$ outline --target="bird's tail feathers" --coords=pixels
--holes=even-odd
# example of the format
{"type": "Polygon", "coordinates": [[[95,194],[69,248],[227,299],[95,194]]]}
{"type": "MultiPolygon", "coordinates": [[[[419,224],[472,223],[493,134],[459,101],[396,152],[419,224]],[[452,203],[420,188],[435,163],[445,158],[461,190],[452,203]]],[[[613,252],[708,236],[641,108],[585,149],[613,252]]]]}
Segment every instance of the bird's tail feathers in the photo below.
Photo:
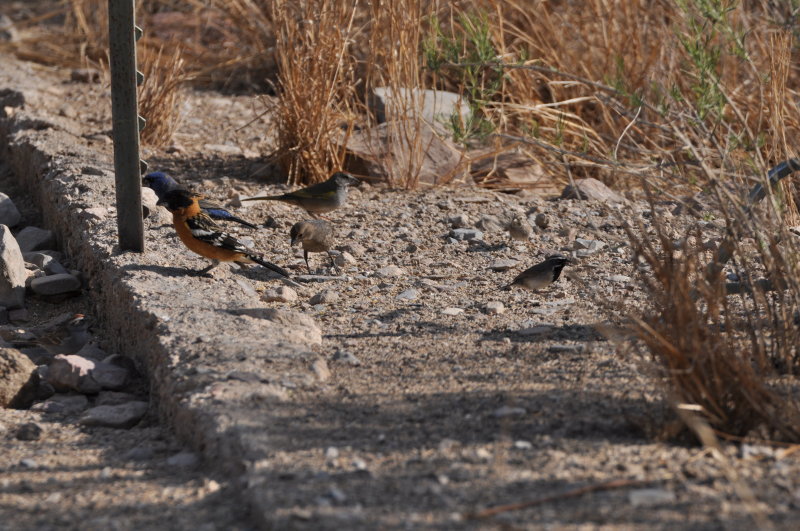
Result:
{"type": "Polygon", "coordinates": [[[289,278],[290,274],[282,268],[272,263],[265,260],[261,257],[256,255],[247,255],[247,258],[258,264],[271,270],[275,272],[284,277],[289,278]]]}
{"type": "Polygon", "coordinates": [[[240,201],[246,201],[267,200],[281,200],[286,199],[281,195],[273,195],[271,196],[260,196],[241,198],[240,201]]]}

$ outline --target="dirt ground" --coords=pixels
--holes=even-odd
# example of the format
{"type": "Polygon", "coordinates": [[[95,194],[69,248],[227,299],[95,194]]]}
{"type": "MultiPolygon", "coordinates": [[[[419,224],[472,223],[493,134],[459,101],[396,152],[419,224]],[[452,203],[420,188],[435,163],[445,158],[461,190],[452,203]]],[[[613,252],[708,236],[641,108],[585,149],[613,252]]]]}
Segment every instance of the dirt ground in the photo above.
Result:
{"type": "MultiPolygon", "coordinates": [[[[664,409],[657,386],[639,359],[600,335],[597,324],[620,325],[627,311],[645,302],[621,227],[623,220],[647,210],[640,203],[621,210],[598,203],[502,194],[469,188],[402,192],[367,183],[354,191],[347,206],[331,214],[340,245],[356,259],[341,272],[302,282],[296,302],[271,302],[264,305],[297,309],[312,315],[323,330],[323,345],[310,347],[327,360],[330,372],[319,385],[293,389],[281,420],[268,428],[274,436],[273,452],[257,463],[264,481],[249,487],[250,512],[237,496],[240,486],[215,474],[212,466],[169,467],[165,460],[182,449],[153,415],[130,431],[77,428],[74,417],[54,417],[31,411],[2,411],[0,434],[5,464],[0,479],[0,528],[243,529],[259,521],[275,528],[324,529],[436,528],[563,529],[695,528],[708,529],[796,528],[800,510],[800,463],[796,453],[753,444],[725,446],[728,468],[699,447],[657,441],[653,436],[664,409]],[[578,259],[557,284],[539,294],[501,289],[519,272],[554,251],[573,252],[576,237],[604,242],[599,252],[578,259]],[[485,215],[502,220],[515,212],[548,215],[551,224],[526,243],[515,242],[485,219],[482,240],[450,242],[451,218],[462,214],[473,229],[485,215]],[[481,520],[470,520],[470,513],[493,506],[551,497],[555,499],[481,520]],[[34,421],[47,427],[42,441],[22,442],[13,437],[17,425],[34,421]],[[622,482],[574,497],[564,495],[576,488],[605,485],[609,480],[622,482]],[[742,483],[757,494],[755,504],[742,499],[742,483]],[[308,300],[325,289],[330,302],[313,305],[308,300]],[[494,271],[497,260],[516,260],[506,271],[494,271]],[[133,459],[137,447],[151,448],[142,461],[133,459]],[[491,314],[486,305],[501,301],[504,312],[491,314]],[[23,459],[33,459],[37,466],[26,468],[23,459]]],[[[170,148],[143,150],[151,170],[164,170],[194,187],[238,207],[237,196],[284,189],[258,155],[270,150],[270,118],[252,119],[262,109],[253,97],[220,95],[205,91],[188,94],[183,124],[170,148]]],[[[304,259],[289,248],[288,227],[305,216],[299,210],[273,203],[246,203],[236,211],[258,223],[274,217],[277,228],[230,230],[249,239],[272,261],[304,275],[304,259]]],[[[54,111],[82,117],[77,134],[108,150],[109,118],[106,87],[66,82],[50,89],[65,107],[54,111]]],[[[177,267],[201,268],[203,262],[178,245],[171,227],[148,220],[148,237],[176,241],[170,262],[177,267]]],[[[237,273],[222,266],[209,283],[234,284],[237,273]]],[[[311,267],[326,268],[327,257],[313,253],[311,267]]],[[[263,292],[276,284],[260,283],[256,289],[263,292]]],[[[675,217],[675,227],[689,220],[675,217]]]]}

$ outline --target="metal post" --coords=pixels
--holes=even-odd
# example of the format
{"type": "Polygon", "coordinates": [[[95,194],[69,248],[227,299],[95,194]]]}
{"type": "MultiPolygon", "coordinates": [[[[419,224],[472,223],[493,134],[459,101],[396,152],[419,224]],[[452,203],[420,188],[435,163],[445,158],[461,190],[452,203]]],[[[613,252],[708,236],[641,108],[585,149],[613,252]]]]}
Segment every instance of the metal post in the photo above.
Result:
{"type": "Polygon", "coordinates": [[[121,250],[141,252],[144,250],[144,236],[139,147],[139,123],[137,93],[137,78],[135,44],[134,0],[108,0],[110,62],[112,98],[112,115],[118,237],[121,250]]]}

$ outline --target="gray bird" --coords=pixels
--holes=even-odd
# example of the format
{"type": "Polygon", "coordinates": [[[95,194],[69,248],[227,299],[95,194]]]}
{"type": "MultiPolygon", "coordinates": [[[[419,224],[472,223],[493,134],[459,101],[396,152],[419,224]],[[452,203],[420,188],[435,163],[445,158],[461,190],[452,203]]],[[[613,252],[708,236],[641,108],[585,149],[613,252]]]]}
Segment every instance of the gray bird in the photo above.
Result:
{"type": "Polygon", "coordinates": [[[525,217],[519,214],[517,214],[504,226],[513,240],[522,241],[529,241],[530,238],[534,231],[532,227],[525,217]]]}
{"type": "Polygon", "coordinates": [[[559,254],[554,254],[546,257],[544,261],[529,268],[518,275],[507,287],[518,286],[531,291],[535,291],[544,288],[557,281],[564,266],[572,261],[563,255],[559,254]]]}
{"type": "Polygon", "coordinates": [[[329,222],[322,220],[304,220],[293,225],[290,231],[291,247],[299,243],[302,245],[304,257],[310,274],[311,272],[308,257],[308,252],[326,252],[328,255],[334,268],[339,271],[330,252],[331,247],[334,245],[334,231],[332,226],[329,222]]]}
{"type": "Polygon", "coordinates": [[[356,178],[346,172],[335,172],[328,180],[288,193],[270,196],[259,196],[240,199],[244,201],[271,200],[281,201],[305,209],[312,217],[335,210],[346,202],[348,187],[359,182],[356,178]]]}

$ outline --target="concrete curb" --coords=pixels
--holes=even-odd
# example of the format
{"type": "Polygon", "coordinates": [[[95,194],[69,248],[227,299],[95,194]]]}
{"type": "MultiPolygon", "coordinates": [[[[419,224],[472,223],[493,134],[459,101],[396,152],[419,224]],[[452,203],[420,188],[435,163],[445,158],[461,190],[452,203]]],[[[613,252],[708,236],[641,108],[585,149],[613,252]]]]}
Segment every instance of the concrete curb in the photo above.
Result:
{"type": "MultiPolygon", "coordinates": [[[[320,331],[299,325],[294,327],[274,322],[252,286],[276,281],[261,269],[230,273],[214,281],[185,275],[184,267],[198,267],[202,263],[177,245],[171,227],[158,226],[146,219],[146,253],[120,253],[116,243],[111,146],[94,144],[81,135],[81,124],[50,114],[54,98],[39,87],[57,86],[66,79],[51,71],[0,55],[0,156],[41,209],[44,225],[55,232],[60,246],[79,266],[88,279],[94,313],[107,331],[111,349],[133,357],[151,381],[151,396],[161,415],[181,439],[203,455],[206,463],[236,478],[270,453],[270,420],[288,414],[279,410],[292,393],[304,392],[315,384],[311,364],[319,357],[308,350],[307,344],[321,342],[320,331]]],[[[242,490],[253,482],[244,475],[242,490]]]]}

